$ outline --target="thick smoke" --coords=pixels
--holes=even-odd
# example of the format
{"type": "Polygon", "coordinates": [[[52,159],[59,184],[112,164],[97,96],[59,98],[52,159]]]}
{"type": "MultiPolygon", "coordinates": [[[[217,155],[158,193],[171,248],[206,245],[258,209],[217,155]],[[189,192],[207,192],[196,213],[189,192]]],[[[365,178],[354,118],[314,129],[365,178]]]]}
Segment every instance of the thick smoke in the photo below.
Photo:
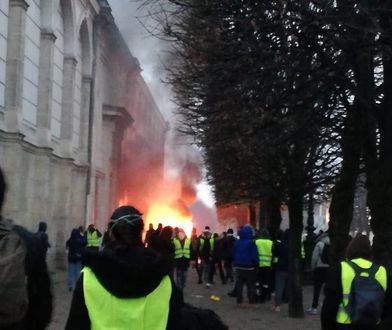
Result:
{"type": "Polygon", "coordinates": [[[162,164],[162,155],[157,151],[157,155],[152,155],[150,150],[146,153],[142,143],[129,139],[124,145],[125,162],[126,166],[121,172],[120,190],[122,193],[120,203],[132,203],[148,214],[153,203],[163,203],[179,212],[184,218],[194,218],[194,224],[199,230],[206,225],[214,226],[216,219],[215,207],[211,209],[198,200],[198,191],[197,186],[202,183],[202,160],[199,150],[190,146],[189,139],[175,133],[176,118],[173,114],[174,105],[172,101],[173,95],[169,86],[162,82],[166,80],[164,63],[168,45],[163,41],[150,36],[139,20],[143,21],[147,25],[153,25],[149,20],[146,12],[138,10],[140,4],[127,0],[108,0],[112,8],[112,13],[119,28],[133,55],[139,60],[142,70],[142,75],[150,89],[159,108],[170,125],[171,129],[168,134],[166,144],[164,173],[161,172],[162,164]]]}

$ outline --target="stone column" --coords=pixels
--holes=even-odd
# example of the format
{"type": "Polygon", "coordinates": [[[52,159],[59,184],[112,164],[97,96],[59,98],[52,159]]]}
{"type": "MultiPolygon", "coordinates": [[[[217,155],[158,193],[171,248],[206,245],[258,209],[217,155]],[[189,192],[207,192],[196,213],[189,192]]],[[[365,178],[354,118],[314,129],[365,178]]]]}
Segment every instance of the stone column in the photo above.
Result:
{"type": "Polygon", "coordinates": [[[89,147],[89,139],[90,129],[92,125],[89,121],[94,119],[90,114],[91,90],[93,81],[92,77],[88,75],[84,75],[82,81],[81,92],[82,96],[81,105],[80,131],[80,162],[83,164],[87,164],[89,161],[88,157],[89,147]]]}
{"type": "Polygon", "coordinates": [[[38,102],[37,125],[37,131],[38,143],[40,146],[49,147],[51,143],[51,130],[50,130],[52,111],[53,87],[53,76],[54,56],[54,52],[56,37],[53,31],[49,30],[42,30],[41,33],[40,56],[39,75],[38,102]]]}
{"type": "Polygon", "coordinates": [[[65,157],[70,158],[72,154],[72,145],[73,123],[74,102],[75,86],[75,76],[76,72],[77,62],[76,58],[72,56],[65,56],[64,59],[63,88],[62,108],[61,125],[61,145],[62,155],[65,157]]]}
{"type": "Polygon", "coordinates": [[[24,61],[25,53],[25,39],[26,33],[25,29],[26,21],[26,12],[29,6],[27,2],[23,0],[10,0],[9,5],[8,32],[8,40],[7,59],[5,93],[5,119],[6,129],[10,132],[16,132],[20,131],[21,123],[23,100],[24,61]]]}

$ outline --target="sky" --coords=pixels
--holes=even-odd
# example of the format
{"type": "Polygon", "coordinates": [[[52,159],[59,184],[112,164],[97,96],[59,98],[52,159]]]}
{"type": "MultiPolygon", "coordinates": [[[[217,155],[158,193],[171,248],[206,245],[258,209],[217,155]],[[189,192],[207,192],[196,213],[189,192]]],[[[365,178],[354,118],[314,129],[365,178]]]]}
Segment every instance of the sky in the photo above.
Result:
{"type": "MultiPolygon", "coordinates": [[[[165,42],[149,35],[149,34],[139,21],[141,20],[148,25],[148,19],[146,22],[146,12],[138,10],[139,4],[131,0],[108,0],[112,9],[112,13],[119,28],[133,55],[139,60],[142,70],[142,75],[150,89],[155,100],[166,119],[171,123],[175,123],[174,105],[171,101],[172,97],[172,93],[169,86],[163,82],[165,78],[164,62],[167,46],[165,42]]],[[[208,207],[213,208],[215,203],[210,186],[204,182],[197,186],[199,199],[208,207]]]]}

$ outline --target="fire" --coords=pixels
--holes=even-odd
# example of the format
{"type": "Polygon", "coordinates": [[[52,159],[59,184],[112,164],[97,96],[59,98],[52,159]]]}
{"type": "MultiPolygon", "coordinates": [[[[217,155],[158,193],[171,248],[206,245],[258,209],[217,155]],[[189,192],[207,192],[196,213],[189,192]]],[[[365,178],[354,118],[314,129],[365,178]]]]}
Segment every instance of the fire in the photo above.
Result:
{"type": "Polygon", "coordinates": [[[190,237],[193,226],[192,221],[192,214],[185,214],[181,210],[174,207],[170,205],[158,202],[151,205],[147,214],[146,219],[146,224],[153,223],[155,230],[160,222],[164,226],[168,226],[181,228],[184,230],[188,237],[190,237]]]}

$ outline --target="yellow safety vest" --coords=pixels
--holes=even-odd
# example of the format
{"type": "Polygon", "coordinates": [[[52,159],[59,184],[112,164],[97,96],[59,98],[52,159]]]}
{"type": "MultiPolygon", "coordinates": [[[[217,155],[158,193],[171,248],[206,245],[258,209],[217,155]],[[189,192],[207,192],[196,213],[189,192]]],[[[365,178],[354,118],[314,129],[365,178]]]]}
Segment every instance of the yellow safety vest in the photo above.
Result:
{"type": "Polygon", "coordinates": [[[176,259],[183,258],[190,259],[190,250],[191,240],[188,238],[185,239],[183,248],[181,245],[181,241],[177,238],[175,238],[174,237],[173,242],[175,249],[175,253],[174,258],[176,259]]]}
{"type": "Polygon", "coordinates": [[[306,256],[305,251],[304,244],[302,240],[301,245],[301,258],[304,259],[305,259],[306,256]]]}
{"type": "Polygon", "coordinates": [[[259,267],[271,267],[272,259],[272,248],[273,244],[272,240],[266,239],[256,239],[255,243],[257,247],[259,258],[259,267]]]}
{"type": "MultiPolygon", "coordinates": [[[[341,273],[342,287],[343,299],[340,305],[336,318],[336,322],[340,324],[351,324],[351,320],[349,316],[346,311],[346,307],[348,306],[351,289],[352,282],[355,277],[355,271],[348,263],[343,261],[341,264],[341,273]]],[[[375,275],[375,279],[379,282],[383,289],[386,291],[387,285],[387,275],[386,270],[382,265],[380,267],[375,275]]],[[[361,258],[350,260],[362,268],[368,269],[372,266],[372,262],[361,258]]]]}
{"type": "Polygon", "coordinates": [[[89,231],[87,231],[87,247],[99,247],[100,245],[100,239],[99,239],[97,231],[93,231],[92,233],[89,231]]]}
{"type": "MultiPolygon", "coordinates": [[[[215,239],[211,237],[209,240],[210,242],[210,251],[212,252],[214,249],[215,239]]],[[[204,246],[205,238],[200,238],[200,250],[201,252],[204,246]]]]}
{"type": "Polygon", "coordinates": [[[91,330],[124,330],[128,329],[137,330],[165,330],[167,325],[172,287],[169,276],[165,276],[157,288],[145,297],[137,298],[118,298],[114,296],[102,286],[91,269],[86,266],[83,270],[83,276],[84,298],[91,324],[91,330]]]}

